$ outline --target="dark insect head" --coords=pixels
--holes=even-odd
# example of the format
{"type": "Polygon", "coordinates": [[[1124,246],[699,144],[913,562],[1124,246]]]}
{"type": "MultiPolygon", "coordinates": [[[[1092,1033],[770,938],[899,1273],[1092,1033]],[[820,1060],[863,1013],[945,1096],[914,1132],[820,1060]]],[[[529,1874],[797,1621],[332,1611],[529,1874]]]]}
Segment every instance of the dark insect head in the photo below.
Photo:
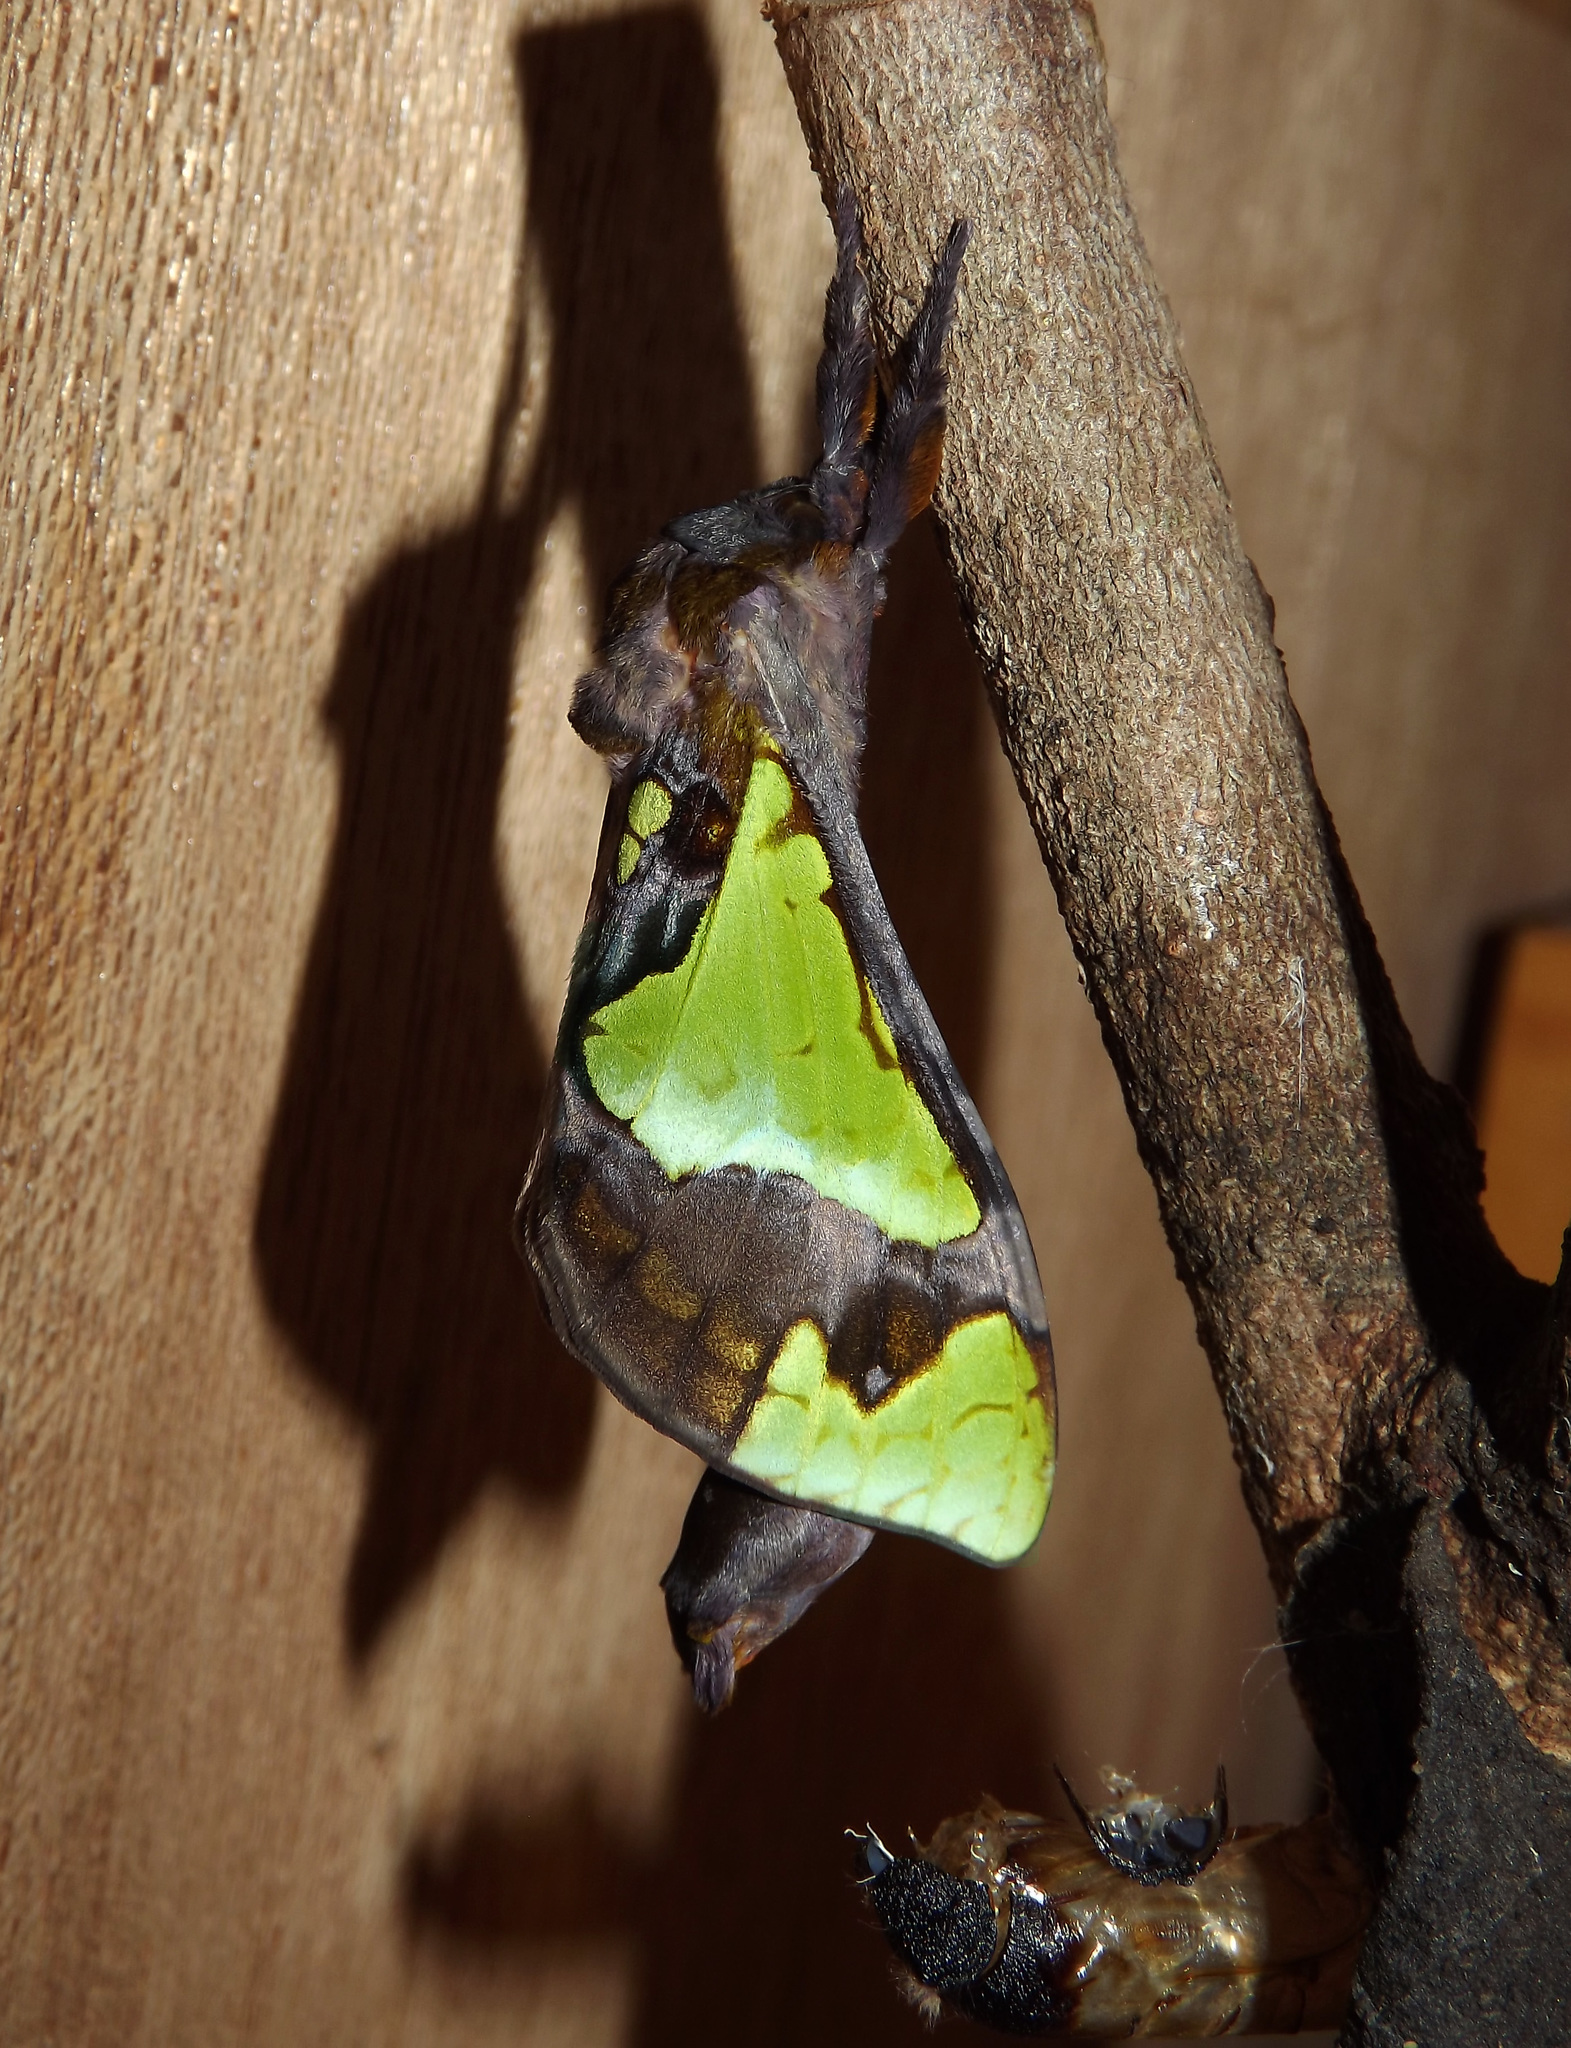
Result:
{"type": "Polygon", "coordinates": [[[855,201],[844,188],[836,212],[837,262],[827,295],[817,400],[823,454],[809,477],[790,478],[676,519],[641,553],[611,595],[597,666],[577,684],[571,718],[582,738],[609,756],[632,756],[674,723],[732,722],[744,706],[786,743],[780,699],[791,674],[805,679],[850,783],[861,751],[868,647],[888,550],[931,498],[943,451],[946,381],[943,354],[970,228],[963,221],[951,227],[887,387],[880,389],[855,201]]]}
{"type": "Polygon", "coordinates": [[[865,1836],[850,1835],[857,1848],[859,1875],[895,1953],[922,1986],[937,1992],[950,1991],[981,1976],[995,1959],[1001,1940],[1000,1918],[986,1886],[974,1880],[959,1879],[923,1856],[894,1856],[869,1828],[865,1836]]]}
{"type": "Polygon", "coordinates": [[[1188,1885],[1207,1866],[1228,1833],[1228,1810],[1225,1771],[1219,1763],[1211,1806],[1193,1813],[1137,1792],[1125,1780],[1112,1779],[1113,1801],[1092,1813],[1086,1809],[1061,1769],[1057,1773],[1066,1796],[1097,1851],[1113,1869],[1146,1885],[1174,1882],[1188,1885]]]}

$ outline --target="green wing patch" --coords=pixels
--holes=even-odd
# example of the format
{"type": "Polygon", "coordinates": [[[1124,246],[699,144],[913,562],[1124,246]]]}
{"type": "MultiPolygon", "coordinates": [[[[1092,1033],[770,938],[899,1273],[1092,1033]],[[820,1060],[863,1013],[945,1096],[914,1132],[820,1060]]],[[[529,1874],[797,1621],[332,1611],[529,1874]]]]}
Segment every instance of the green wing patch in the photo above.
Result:
{"type": "Polygon", "coordinates": [[[1036,1367],[1017,1328],[1003,1311],[977,1316],[952,1330],[935,1362],[867,1413],[827,1371],[828,1345],[811,1320],[798,1321],[787,1334],[730,1461],[737,1472],[784,1494],[857,1519],[875,1520],[954,1543],[996,1564],[1009,1563],[1030,1547],[1040,1527],[1051,1483],[1053,1433],[1038,1388],[1036,1367]]]}
{"type": "Polygon", "coordinates": [[[673,803],[670,793],[660,781],[646,777],[635,786],[629,802],[626,820],[628,829],[642,842],[664,827],[672,815],[673,803]]]}
{"type": "Polygon", "coordinates": [[[764,740],[730,774],[648,757],[625,802],[601,931],[615,959],[648,961],[638,979],[607,972],[584,1020],[530,1222],[532,1256],[552,1287],[559,1326],[628,1402],[742,1480],[832,1513],[929,1536],[995,1565],[1013,1561],[1036,1539],[1052,1481],[1054,1425],[1046,1332],[1032,1316],[1029,1253],[1000,1168],[980,1153],[975,1184],[961,1167],[950,1098],[961,1086],[921,1036],[896,1039],[870,980],[864,947],[897,942],[854,895],[861,872],[843,851],[832,869],[822,826],[781,753],[764,740]],[[724,864],[706,895],[690,886],[704,848],[724,864]],[[716,1170],[731,1165],[772,1177],[746,1196],[716,1170]]]}
{"type": "Polygon", "coordinates": [[[618,885],[625,885],[634,872],[644,843],[668,822],[672,814],[673,802],[669,791],[657,780],[646,778],[638,783],[632,793],[626,815],[626,828],[619,845],[616,873],[618,885]]]}
{"type": "MultiPolygon", "coordinates": [[[[582,1049],[589,1080],[606,1109],[625,1122],[672,1179],[728,1164],[793,1173],[825,1196],[861,1211],[890,1236],[930,1247],[969,1235],[981,1222],[977,1200],[909,1076],[828,894],[832,875],[822,847],[806,824],[779,756],[765,750],[755,760],[723,879],[678,967],[648,976],[590,1017],[582,1049]]],[[[642,843],[670,819],[671,799],[661,784],[646,778],[633,792],[618,863],[620,881],[632,874],[642,843]]]]}

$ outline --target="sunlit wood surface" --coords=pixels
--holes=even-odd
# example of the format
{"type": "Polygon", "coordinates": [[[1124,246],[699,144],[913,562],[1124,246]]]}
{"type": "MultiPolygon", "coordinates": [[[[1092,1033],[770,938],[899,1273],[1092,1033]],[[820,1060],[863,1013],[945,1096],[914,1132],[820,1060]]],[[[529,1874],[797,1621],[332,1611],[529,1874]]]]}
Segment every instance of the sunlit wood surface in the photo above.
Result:
{"type": "MultiPolygon", "coordinates": [[[[686,1705],[655,1588],[695,1475],[692,1460],[619,1411],[544,1334],[508,1238],[598,825],[603,772],[562,722],[606,580],[664,517],[801,463],[829,237],[771,45],[751,0],[637,9],[425,0],[104,8],[1,4],[6,410],[0,585],[4,1072],[0,1563],[0,2040],[8,2044],[683,2044],[916,2042],[846,1878],[845,1824],[925,1828],[986,1790],[1021,1806],[1051,1801],[1051,1760],[1203,1792],[1224,1755],[1242,1818],[1300,1807],[1309,1774],[1221,1421],[1123,1113],[926,532],[903,544],[879,650],[865,828],[899,928],[1014,1177],[1040,1251],[1061,1366],[1063,1476],[1043,1544],[1013,1575],[891,1539],[744,1681],[736,1709],[708,1727],[686,1705]]],[[[1355,869],[1425,1054],[1445,1065],[1477,934],[1571,889],[1564,650],[1571,641],[1571,47],[1557,9],[1489,1],[1104,0],[1101,14],[1126,165],[1355,869]]]]}

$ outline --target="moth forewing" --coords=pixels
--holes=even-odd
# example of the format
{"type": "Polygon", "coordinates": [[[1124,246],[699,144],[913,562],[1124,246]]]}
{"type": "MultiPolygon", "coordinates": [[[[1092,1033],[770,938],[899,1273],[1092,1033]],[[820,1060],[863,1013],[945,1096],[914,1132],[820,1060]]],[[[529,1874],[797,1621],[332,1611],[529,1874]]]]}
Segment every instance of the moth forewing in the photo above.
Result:
{"type": "Polygon", "coordinates": [[[589,939],[576,967],[546,1135],[524,1203],[524,1238],[558,1332],[630,1405],[723,1470],[782,1498],[868,1524],[919,1532],[991,1563],[1009,1562],[1033,1542],[1045,1510],[1053,1454],[1051,1356],[1029,1244],[1013,1195],[904,959],[825,749],[795,747],[801,720],[752,735],[745,781],[725,746],[691,753],[675,738],[640,756],[612,794],[589,939]],[[794,1001],[801,1048],[773,1042],[794,1001]],[[727,840],[723,868],[704,852],[714,837],[727,840]]]}

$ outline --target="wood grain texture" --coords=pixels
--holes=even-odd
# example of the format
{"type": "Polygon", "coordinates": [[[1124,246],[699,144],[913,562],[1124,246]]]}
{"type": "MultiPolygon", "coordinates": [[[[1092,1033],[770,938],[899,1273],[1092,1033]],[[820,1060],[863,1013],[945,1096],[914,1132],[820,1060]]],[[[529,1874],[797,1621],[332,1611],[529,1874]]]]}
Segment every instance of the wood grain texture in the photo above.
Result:
{"type": "MultiPolygon", "coordinates": [[[[692,1462],[614,1409],[544,1336],[506,1238],[598,823],[601,773],[561,720],[606,576],[661,518],[801,460],[828,236],[769,35],[746,0],[643,10],[414,4],[65,9],[12,1],[3,23],[5,487],[2,555],[4,1520],[0,1524],[0,2039],[8,2043],[618,2042],[918,2039],[843,1882],[841,1825],[925,1826],[978,1793],[1046,1800],[1050,1757],[1204,1786],[1219,1748],[1255,1813],[1294,1799],[1303,1759],[1269,1639],[1270,1599],[1203,1364],[1114,1085],[926,533],[905,543],[880,641],[867,836],[919,975],[1000,1143],[1039,1244],[1062,1369],[1064,1470],[1046,1541],[1008,1578],[890,1541],[746,1681],[715,1729],[693,1725],[653,1591],[692,1482],[692,1462]]],[[[1491,5],[1286,11],[1118,0],[1103,14],[1128,173],[1368,902],[1426,1047],[1444,1045],[1472,922],[1565,890],[1571,849],[1551,765],[1564,748],[1565,284],[1567,45],[1543,19],[1491,5]]]]}
{"type": "Polygon", "coordinates": [[[1571,810],[1558,797],[1571,747],[1571,703],[1563,686],[1571,588],[1563,572],[1571,451],[1561,368],[1571,350],[1571,281],[1551,253],[1571,234],[1571,40],[1529,5],[1391,7],[1371,21],[1336,3],[1282,8],[1108,0],[1099,7],[1120,156],[1155,269],[1172,304],[1247,546],[1276,605],[1278,636],[1324,790],[1419,1051],[1434,1072],[1450,1070],[1470,950],[1483,931],[1571,888],[1571,810]],[[1230,71],[1253,82],[1221,104],[1214,82],[1230,71]]]}

